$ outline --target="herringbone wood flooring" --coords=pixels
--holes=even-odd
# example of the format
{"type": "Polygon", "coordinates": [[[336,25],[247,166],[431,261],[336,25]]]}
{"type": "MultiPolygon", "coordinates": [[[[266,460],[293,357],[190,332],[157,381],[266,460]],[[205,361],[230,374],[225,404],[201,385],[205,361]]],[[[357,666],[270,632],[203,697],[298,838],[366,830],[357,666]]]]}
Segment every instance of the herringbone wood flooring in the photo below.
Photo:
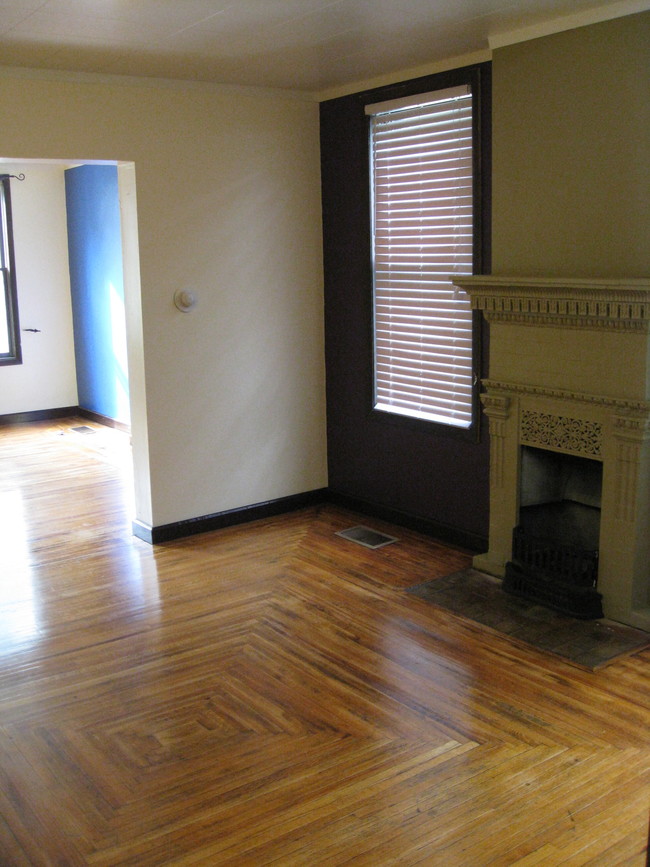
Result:
{"type": "Polygon", "coordinates": [[[2,539],[0,630],[0,865],[18,865],[373,865],[643,865],[650,801],[649,652],[625,659],[592,674],[520,646],[403,593],[406,586],[466,567],[469,557],[423,537],[326,506],[151,548],[130,534],[129,477],[115,448],[125,437],[98,427],[94,438],[69,431],[80,420],[0,429],[0,532],[2,539]],[[400,537],[400,543],[372,551],[342,540],[334,532],[355,523],[369,523],[400,537]]]}

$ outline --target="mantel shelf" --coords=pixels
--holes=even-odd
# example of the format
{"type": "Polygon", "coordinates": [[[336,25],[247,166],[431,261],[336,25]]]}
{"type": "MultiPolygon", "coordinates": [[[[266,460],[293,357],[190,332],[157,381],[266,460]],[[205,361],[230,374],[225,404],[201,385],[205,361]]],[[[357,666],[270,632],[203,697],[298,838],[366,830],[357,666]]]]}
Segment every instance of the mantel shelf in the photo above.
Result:
{"type": "Polygon", "coordinates": [[[473,309],[482,311],[488,321],[571,327],[606,328],[647,331],[650,320],[650,279],[642,278],[617,279],[516,277],[472,275],[450,277],[453,284],[469,294],[473,309]]]}
{"type": "Polygon", "coordinates": [[[449,279],[457,286],[469,292],[484,290],[496,293],[500,292],[505,295],[533,292],[537,294],[547,292],[552,296],[562,295],[566,297],[581,296],[585,293],[596,293],[600,295],[610,293],[629,292],[636,296],[650,292],[650,278],[554,278],[488,275],[452,275],[449,279]]]}

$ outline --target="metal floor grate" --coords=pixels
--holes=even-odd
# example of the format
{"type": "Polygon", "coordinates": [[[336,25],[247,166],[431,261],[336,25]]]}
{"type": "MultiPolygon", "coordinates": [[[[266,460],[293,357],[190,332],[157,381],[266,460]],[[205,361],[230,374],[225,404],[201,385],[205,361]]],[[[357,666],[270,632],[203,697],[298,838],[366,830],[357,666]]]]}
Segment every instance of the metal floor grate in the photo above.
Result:
{"type": "Polygon", "coordinates": [[[376,549],[398,541],[396,537],[390,536],[362,525],[358,525],[335,533],[339,536],[368,548],[376,549]]]}

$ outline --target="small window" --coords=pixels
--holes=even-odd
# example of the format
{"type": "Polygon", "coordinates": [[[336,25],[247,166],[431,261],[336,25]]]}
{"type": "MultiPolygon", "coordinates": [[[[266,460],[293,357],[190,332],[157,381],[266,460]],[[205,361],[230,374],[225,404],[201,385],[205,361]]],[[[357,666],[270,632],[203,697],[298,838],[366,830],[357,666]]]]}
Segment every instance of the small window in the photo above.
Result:
{"type": "Polygon", "coordinates": [[[0,365],[17,364],[22,363],[16,286],[10,187],[9,175],[0,175],[0,268],[2,272],[2,284],[4,303],[4,311],[0,313],[0,365]]]}
{"type": "Polygon", "coordinates": [[[473,355],[473,317],[468,297],[453,286],[449,275],[472,274],[474,243],[474,134],[472,93],[469,84],[366,106],[370,121],[371,175],[373,244],[374,394],[375,410],[467,429],[473,422],[475,382],[473,355]]]}

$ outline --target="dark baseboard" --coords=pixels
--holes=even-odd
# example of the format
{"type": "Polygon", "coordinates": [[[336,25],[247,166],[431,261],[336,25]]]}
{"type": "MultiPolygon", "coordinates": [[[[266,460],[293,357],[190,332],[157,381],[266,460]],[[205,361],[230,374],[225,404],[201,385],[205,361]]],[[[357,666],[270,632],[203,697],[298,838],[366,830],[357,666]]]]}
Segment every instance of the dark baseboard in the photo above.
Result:
{"type": "Polygon", "coordinates": [[[76,414],[82,417],[100,424],[128,433],[130,433],[131,429],[130,425],[81,407],[77,407],[76,410],[76,414]]]}
{"type": "Polygon", "coordinates": [[[355,512],[382,520],[395,525],[407,528],[431,537],[445,544],[466,550],[471,553],[479,553],[488,549],[488,541],[487,537],[469,532],[387,506],[367,501],[328,489],[328,501],[355,512]]]}
{"type": "Polygon", "coordinates": [[[473,553],[487,550],[487,538],[460,530],[388,507],[345,495],[325,488],[236,509],[153,527],[134,520],[132,527],[134,535],[150,544],[158,544],[257,520],[276,516],[310,506],[331,503],[361,514],[414,530],[446,544],[461,548],[473,553]]]}
{"type": "Polygon", "coordinates": [[[275,516],[322,503],[327,501],[327,489],[320,489],[240,508],[163,525],[151,527],[138,521],[133,522],[133,534],[149,544],[157,544],[253,521],[275,516]]]}
{"type": "Polygon", "coordinates": [[[14,425],[74,416],[79,414],[79,408],[75,406],[65,407],[0,415],[0,425],[14,425]]]}
{"type": "Polygon", "coordinates": [[[82,417],[100,424],[118,429],[130,433],[130,426],[90,410],[77,406],[69,406],[48,409],[0,415],[0,425],[13,425],[71,417],[82,417]]]}

